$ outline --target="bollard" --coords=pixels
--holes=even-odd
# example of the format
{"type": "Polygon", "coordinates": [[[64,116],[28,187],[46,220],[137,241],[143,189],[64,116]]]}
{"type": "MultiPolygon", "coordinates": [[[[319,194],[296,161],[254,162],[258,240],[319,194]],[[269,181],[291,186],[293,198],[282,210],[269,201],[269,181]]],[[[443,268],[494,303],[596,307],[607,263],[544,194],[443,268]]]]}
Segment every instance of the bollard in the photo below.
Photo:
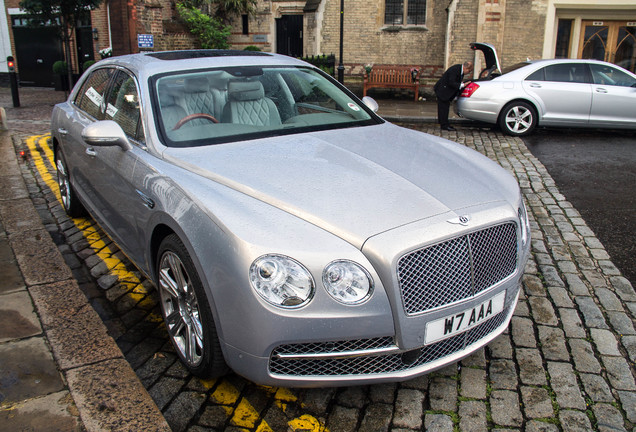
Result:
{"type": "Polygon", "coordinates": [[[15,71],[15,62],[13,56],[7,56],[7,63],[9,71],[10,84],[13,102],[13,107],[20,107],[17,79],[17,75],[15,71]]]}

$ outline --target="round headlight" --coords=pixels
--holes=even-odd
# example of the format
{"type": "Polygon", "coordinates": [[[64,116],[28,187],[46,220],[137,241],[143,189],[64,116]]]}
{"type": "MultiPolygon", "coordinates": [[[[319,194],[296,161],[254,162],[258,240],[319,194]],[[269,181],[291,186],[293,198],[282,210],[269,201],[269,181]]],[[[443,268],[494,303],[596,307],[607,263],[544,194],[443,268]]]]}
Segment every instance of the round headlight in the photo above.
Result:
{"type": "Polygon", "coordinates": [[[332,262],[326,266],[323,272],[323,283],[328,293],[336,300],[345,304],[357,304],[363,302],[370,297],[373,287],[371,276],[364,268],[354,262],[342,260],[332,262]]]}
{"type": "Polygon", "coordinates": [[[257,293],[264,299],[275,306],[288,307],[299,307],[311,300],[314,292],[314,281],[308,270],[291,258],[279,255],[265,255],[254,261],[250,268],[250,283],[257,293]]]}

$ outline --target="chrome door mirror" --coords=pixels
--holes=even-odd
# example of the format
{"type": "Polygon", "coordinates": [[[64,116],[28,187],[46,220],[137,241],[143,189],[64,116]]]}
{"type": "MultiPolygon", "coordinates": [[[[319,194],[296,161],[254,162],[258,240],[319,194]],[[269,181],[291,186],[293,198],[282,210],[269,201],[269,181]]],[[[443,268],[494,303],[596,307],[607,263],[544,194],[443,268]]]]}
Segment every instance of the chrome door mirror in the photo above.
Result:
{"type": "Polygon", "coordinates": [[[103,121],[98,121],[87,126],[81,131],[82,138],[89,146],[118,146],[125,151],[131,149],[132,147],[126,135],[118,123],[111,120],[105,120],[103,121]]]}
{"type": "Polygon", "coordinates": [[[366,96],[362,98],[362,102],[370,109],[374,112],[374,113],[378,111],[379,107],[378,103],[372,98],[368,96],[366,96]]]}

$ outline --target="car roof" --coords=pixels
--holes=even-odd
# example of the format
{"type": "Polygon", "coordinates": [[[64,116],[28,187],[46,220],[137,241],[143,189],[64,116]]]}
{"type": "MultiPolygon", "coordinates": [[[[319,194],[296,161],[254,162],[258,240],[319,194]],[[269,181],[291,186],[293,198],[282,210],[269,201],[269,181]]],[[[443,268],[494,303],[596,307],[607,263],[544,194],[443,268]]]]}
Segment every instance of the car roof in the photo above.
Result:
{"type": "Polygon", "coordinates": [[[112,57],[98,62],[95,65],[115,65],[125,67],[133,71],[140,77],[146,77],[166,72],[184,70],[239,66],[312,66],[308,63],[291,57],[278,54],[254,51],[228,50],[210,50],[186,50],[149,52],[112,57]]]}
{"type": "Polygon", "coordinates": [[[531,60],[530,59],[523,61],[524,65],[502,75],[502,77],[508,76],[509,77],[520,75],[528,74],[542,67],[559,64],[570,64],[574,63],[589,64],[597,64],[617,68],[635,77],[636,75],[629,71],[615,64],[598,60],[590,59],[543,59],[531,60]]]}

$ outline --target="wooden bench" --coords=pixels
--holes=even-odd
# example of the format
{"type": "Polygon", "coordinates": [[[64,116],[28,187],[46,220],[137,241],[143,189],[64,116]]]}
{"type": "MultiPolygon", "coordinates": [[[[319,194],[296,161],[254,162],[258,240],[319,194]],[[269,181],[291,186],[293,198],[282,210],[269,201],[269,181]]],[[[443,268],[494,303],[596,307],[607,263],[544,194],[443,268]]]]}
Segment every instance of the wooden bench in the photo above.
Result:
{"type": "Polygon", "coordinates": [[[378,66],[373,66],[370,73],[364,73],[363,88],[363,96],[366,96],[368,88],[404,88],[411,89],[415,92],[414,100],[418,101],[419,85],[419,74],[414,80],[411,71],[412,67],[408,66],[392,65],[382,65],[378,66]]]}

